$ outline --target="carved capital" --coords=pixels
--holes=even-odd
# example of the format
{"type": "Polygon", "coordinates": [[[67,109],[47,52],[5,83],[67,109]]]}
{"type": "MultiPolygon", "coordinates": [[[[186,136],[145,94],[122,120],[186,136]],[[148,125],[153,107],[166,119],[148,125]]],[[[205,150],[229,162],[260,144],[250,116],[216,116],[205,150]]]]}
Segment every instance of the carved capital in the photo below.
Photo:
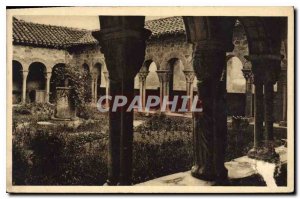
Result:
{"type": "Polygon", "coordinates": [[[246,81],[250,80],[250,82],[253,77],[253,74],[251,70],[252,69],[242,69],[243,75],[245,77],[246,81]]]}
{"type": "Polygon", "coordinates": [[[102,17],[101,15],[100,19],[101,23],[101,30],[97,32],[93,32],[93,36],[98,40],[101,46],[101,50],[104,54],[107,68],[110,74],[110,79],[116,82],[120,82],[126,80],[133,79],[138,72],[144,61],[146,44],[145,40],[150,36],[151,32],[144,28],[144,17],[134,17],[108,16],[102,17]]]}
{"type": "Polygon", "coordinates": [[[149,72],[142,71],[144,72],[140,72],[138,73],[139,77],[139,81],[144,82],[145,82],[147,77],[149,73],[149,72]]]}
{"type": "Polygon", "coordinates": [[[51,80],[50,79],[52,75],[52,72],[48,72],[44,73],[44,75],[47,80],[51,80]]]}
{"type": "Polygon", "coordinates": [[[209,50],[202,48],[201,44],[197,43],[198,44],[194,44],[193,57],[193,68],[197,78],[199,81],[214,80],[219,80],[223,71],[223,70],[226,65],[226,52],[220,48],[210,48],[210,50],[209,50]]]}
{"type": "Polygon", "coordinates": [[[25,70],[22,71],[23,79],[24,77],[27,78],[29,71],[25,70]]]}
{"type": "Polygon", "coordinates": [[[194,81],[195,75],[194,71],[190,70],[184,70],[183,73],[185,74],[186,82],[188,83],[192,83],[194,81]]]}
{"type": "Polygon", "coordinates": [[[265,55],[254,55],[244,56],[247,60],[251,61],[252,65],[252,69],[254,76],[254,83],[262,82],[266,84],[270,83],[275,84],[279,77],[279,75],[281,68],[281,61],[282,57],[281,55],[267,54],[265,55]]]}
{"type": "Polygon", "coordinates": [[[171,75],[170,71],[166,70],[158,70],[155,72],[157,72],[160,82],[169,82],[170,78],[170,73],[171,75]]]}

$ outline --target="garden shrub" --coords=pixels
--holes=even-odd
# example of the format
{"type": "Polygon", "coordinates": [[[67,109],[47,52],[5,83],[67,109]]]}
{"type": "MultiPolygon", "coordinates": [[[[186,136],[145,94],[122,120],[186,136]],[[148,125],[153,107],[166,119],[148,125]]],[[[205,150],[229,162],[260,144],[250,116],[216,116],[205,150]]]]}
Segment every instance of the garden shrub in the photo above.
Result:
{"type": "Polygon", "coordinates": [[[27,181],[29,177],[28,171],[29,173],[29,166],[27,157],[24,148],[15,142],[13,142],[12,151],[12,177],[13,181],[12,184],[15,185],[23,185],[27,184],[27,181]]]}
{"type": "MultiPolygon", "coordinates": [[[[97,120],[94,121],[90,119],[85,121],[75,130],[70,129],[63,124],[56,126],[42,127],[36,124],[32,123],[23,132],[13,133],[13,183],[18,184],[43,185],[103,185],[107,177],[108,141],[108,121],[107,114],[101,114],[97,115],[97,120]],[[32,153],[29,159],[28,153],[31,149],[32,153]]],[[[176,117],[170,117],[159,114],[139,118],[147,121],[134,129],[133,152],[133,183],[139,183],[159,177],[191,169],[193,162],[192,121],[190,118],[176,117]]],[[[226,156],[226,161],[245,155],[252,146],[253,136],[253,126],[247,126],[249,127],[236,130],[229,128],[228,133],[228,142],[226,156]],[[238,147],[236,138],[238,134],[242,135],[243,139],[239,140],[238,147]]]]}
{"type": "Polygon", "coordinates": [[[54,110],[54,105],[46,103],[27,103],[29,104],[25,104],[18,106],[13,107],[13,120],[17,122],[17,123],[24,122],[28,121],[31,122],[39,120],[41,121],[44,120],[48,120],[53,116],[54,110]]]}

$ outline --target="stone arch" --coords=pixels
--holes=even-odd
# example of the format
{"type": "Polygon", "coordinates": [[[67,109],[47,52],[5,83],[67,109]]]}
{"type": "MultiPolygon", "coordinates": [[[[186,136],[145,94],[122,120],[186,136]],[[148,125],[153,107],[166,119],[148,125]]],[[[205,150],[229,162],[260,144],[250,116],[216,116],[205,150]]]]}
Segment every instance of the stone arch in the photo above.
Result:
{"type": "Polygon", "coordinates": [[[152,54],[148,54],[148,52],[145,56],[145,59],[143,60],[147,60],[143,63],[145,64],[146,62],[152,60],[150,61],[154,62],[157,68],[157,70],[160,70],[160,62],[158,57],[152,54]]]}
{"type": "Polygon", "coordinates": [[[90,67],[85,61],[81,66],[82,72],[86,72],[90,73],[90,67]]]}
{"type": "Polygon", "coordinates": [[[183,72],[184,68],[184,66],[181,60],[182,59],[175,58],[171,58],[167,63],[167,67],[166,67],[169,71],[170,72],[169,83],[169,97],[172,101],[174,95],[175,90],[178,91],[185,91],[186,89],[186,81],[185,76],[183,72]]]}
{"type": "Polygon", "coordinates": [[[148,75],[146,79],[146,89],[148,89],[157,90],[159,87],[159,80],[158,76],[156,72],[158,69],[158,68],[155,62],[151,60],[148,60],[144,62],[145,68],[149,71],[148,75]]]}
{"type": "Polygon", "coordinates": [[[47,68],[46,65],[41,62],[34,62],[30,64],[28,70],[27,84],[27,91],[29,98],[26,98],[31,102],[44,102],[45,98],[45,94],[46,82],[45,73],[47,72],[47,68]]]}
{"type": "Polygon", "coordinates": [[[45,67],[45,72],[51,72],[52,70],[52,68],[53,64],[49,63],[50,62],[45,59],[38,57],[30,57],[32,58],[28,58],[25,62],[29,64],[26,64],[28,68],[27,69],[25,65],[24,68],[24,70],[28,70],[29,72],[29,68],[32,63],[42,63],[45,67]]]}
{"type": "Polygon", "coordinates": [[[236,56],[232,56],[227,62],[226,86],[228,94],[229,93],[245,93],[246,80],[245,79],[243,75],[242,68],[243,70],[243,64],[241,60],[236,56]]]}
{"type": "Polygon", "coordinates": [[[56,63],[52,68],[52,74],[50,80],[50,86],[49,101],[50,103],[54,103],[56,100],[56,87],[60,87],[67,86],[68,83],[66,82],[67,80],[65,69],[66,65],[63,63],[56,63]]]}
{"type": "Polygon", "coordinates": [[[51,66],[51,71],[47,71],[47,72],[51,72],[55,66],[63,64],[66,65],[66,63],[64,59],[59,59],[57,60],[53,63],[49,64],[50,68],[51,66]]]}
{"type": "Polygon", "coordinates": [[[247,37],[249,44],[249,54],[273,54],[280,55],[280,50],[281,40],[283,36],[282,27],[285,23],[284,18],[274,17],[239,17],[238,19],[244,27],[247,37]],[[276,32],[276,34],[273,33],[276,32]]]}
{"type": "Polygon", "coordinates": [[[22,94],[22,84],[23,77],[22,73],[23,67],[21,63],[19,61],[13,60],[12,65],[12,73],[13,85],[12,90],[13,104],[17,104],[21,102],[22,94]]]}
{"type": "Polygon", "coordinates": [[[174,58],[179,59],[182,63],[185,68],[187,66],[187,62],[185,56],[181,53],[177,51],[172,51],[172,52],[165,54],[162,60],[161,65],[161,69],[159,70],[169,70],[168,65],[169,60],[174,59],[174,58]]]}

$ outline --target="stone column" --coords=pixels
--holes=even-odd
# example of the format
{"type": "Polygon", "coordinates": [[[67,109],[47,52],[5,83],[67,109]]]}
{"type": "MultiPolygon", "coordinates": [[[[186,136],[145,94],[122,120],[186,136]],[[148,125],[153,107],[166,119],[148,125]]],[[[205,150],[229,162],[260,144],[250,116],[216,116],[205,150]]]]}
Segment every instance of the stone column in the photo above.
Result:
{"type": "Polygon", "coordinates": [[[280,123],[281,126],[287,126],[287,68],[285,67],[281,69],[280,80],[281,78],[281,84],[282,100],[282,121],[280,123]]]}
{"type": "Polygon", "coordinates": [[[185,74],[186,82],[186,95],[190,97],[187,105],[188,107],[188,111],[191,111],[191,109],[193,98],[193,83],[195,76],[194,71],[190,70],[184,70],[183,73],[185,74]]]}
{"type": "Polygon", "coordinates": [[[246,95],[245,112],[245,116],[249,118],[252,117],[253,113],[252,112],[252,89],[253,79],[253,75],[251,69],[242,69],[243,74],[246,80],[246,89],[245,93],[246,95]]]}
{"type": "Polygon", "coordinates": [[[134,96],[134,78],[139,71],[144,61],[145,51],[146,45],[145,41],[150,35],[150,31],[144,29],[144,25],[145,17],[135,16],[99,16],[101,27],[100,31],[93,33],[94,37],[100,42],[101,50],[104,54],[109,74],[110,83],[109,88],[113,101],[117,95],[126,96],[128,100],[126,104],[115,111],[109,110],[109,147],[108,170],[108,176],[107,185],[130,185],[132,182],[132,153],[133,131],[133,111],[128,112],[127,109],[134,96]]]}
{"type": "Polygon", "coordinates": [[[254,131],[254,144],[253,149],[249,150],[248,156],[252,158],[266,160],[271,159],[276,156],[273,144],[269,142],[273,139],[273,91],[273,87],[276,82],[278,72],[278,68],[280,71],[280,59],[273,55],[251,55],[246,57],[246,59],[250,60],[252,64],[252,70],[254,78],[255,92],[255,96],[254,131]],[[265,131],[263,128],[263,123],[265,120],[265,131]],[[264,87],[264,94],[263,91],[263,85],[264,87]]]}
{"type": "Polygon", "coordinates": [[[265,139],[268,141],[273,141],[274,137],[273,133],[274,113],[273,106],[274,108],[274,86],[278,80],[281,69],[281,56],[271,55],[261,58],[265,64],[264,85],[264,104],[265,132],[265,139]]]}
{"type": "MultiPolygon", "coordinates": [[[[169,88],[170,74],[169,70],[159,70],[155,71],[157,72],[159,78],[160,84],[160,104],[161,108],[163,104],[163,99],[167,97],[168,99],[169,93],[169,88]]],[[[167,112],[169,110],[169,106],[167,104],[166,109],[167,112]]]]}
{"type": "Polygon", "coordinates": [[[23,77],[22,90],[22,103],[25,104],[26,102],[26,96],[27,82],[28,71],[23,70],[22,73],[23,77]]]}
{"type": "Polygon", "coordinates": [[[97,86],[98,74],[96,73],[92,73],[91,80],[92,78],[92,85],[91,83],[92,87],[92,103],[97,103],[97,86]]]}
{"type": "Polygon", "coordinates": [[[219,184],[226,182],[228,174],[224,165],[227,140],[227,117],[225,77],[221,75],[226,67],[226,52],[233,51],[232,36],[232,30],[236,19],[229,17],[196,17],[184,17],[185,26],[188,42],[193,43],[193,67],[197,80],[197,86],[199,102],[202,106],[202,112],[194,112],[193,117],[194,165],[191,171],[193,176],[201,179],[215,181],[219,184]]]}
{"type": "Polygon", "coordinates": [[[46,74],[45,72],[46,86],[46,91],[45,102],[48,103],[49,103],[50,88],[50,82],[52,74],[52,72],[47,72],[46,74]]]}
{"type": "Polygon", "coordinates": [[[109,101],[108,95],[109,97],[109,75],[108,71],[105,71],[103,72],[104,74],[106,85],[105,89],[106,87],[106,95],[105,106],[108,107],[109,107],[109,103],[108,99],[109,101]]]}
{"type": "Polygon", "coordinates": [[[145,110],[146,96],[146,79],[149,72],[144,71],[140,71],[139,74],[139,83],[140,95],[142,103],[142,110],[145,110]]]}
{"type": "Polygon", "coordinates": [[[205,41],[194,44],[193,61],[193,65],[197,80],[197,87],[199,100],[201,101],[203,112],[194,112],[193,116],[194,120],[194,127],[193,131],[194,137],[194,156],[195,164],[192,169],[192,175],[201,179],[221,181],[227,179],[227,170],[224,165],[227,133],[227,119],[226,102],[224,97],[226,92],[226,88],[224,85],[224,80],[220,81],[223,71],[226,66],[226,49],[222,43],[217,41],[205,41]]]}
{"type": "Polygon", "coordinates": [[[93,103],[95,100],[95,81],[94,76],[95,75],[91,74],[91,102],[93,103]]]}
{"type": "Polygon", "coordinates": [[[259,61],[259,60],[255,59],[255,56],[244,56],[247,60],[251,61],[252,65],[252,69],[254,88],[255,88],[254,95],[254,142],[253,149],[250,150],[248,154],[251,158],[253,156],[252,154],[256,153],[256,151],[261,144],[263,140],[263,124],[264,118],[263,97],[263,88],[264,64],[259,61]]]}

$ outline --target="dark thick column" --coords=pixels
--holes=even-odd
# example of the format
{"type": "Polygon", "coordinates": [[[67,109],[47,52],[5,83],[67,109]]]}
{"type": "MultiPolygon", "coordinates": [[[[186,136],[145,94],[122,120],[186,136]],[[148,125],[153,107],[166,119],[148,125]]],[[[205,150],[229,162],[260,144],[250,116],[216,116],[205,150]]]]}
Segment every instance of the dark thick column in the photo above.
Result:
{"type": "Polygon", "coordinates": [[[202,104],[203,112],[193,112],[194,158],[194,165],[191,172],[194,177],[206,180],[211,180],[223,183],[227,178],[227,170],[224,165],[226,147],[227,143],[227,112],[225,96],[226,96],[226,79],[222,74],[226,66],[226,52],[233,51],[232,38],[232,33],[235,21],[233,17],[183,17],[187,34],[187,41],[193,44],[193,68],[196,75],[199,101],[198,103],[202,104]]]}
{"type": "Polygon", "coordinates": [[[107,184],[112,185],[130,185],[132,176],[132,153],[133,131],[133,111],[128,112],[126,111],[130,103],[134,96],[134,78],[140,69],[144,61],[145,51],[146,46],[145,41],[150,35],[150,31],[144,29],[144,25],[145,17],[105,16],[99,16],[100,20],[101,28],[100,32],[92,33],[98,39],[101,46],[101,50],[104,54],[107,67],[109,74],[109,91],[113,101],[117,95],[126,96],[128,100],[127,104],[114,111],[110,107],[109,116],[109,148],[108,171],[108,177],[107,184]]]}
{"type": "Polygon", "coordinates": [[[224,165],[227,132],[226,119],[227,115],[224,94],[226,88],[223,81],[220,81],[224,67],[226,66],[226,51],[222,48],[218,47],[222,44],[208,41],[205,43],[194,44],[193,65],[195,73],[197,78],[198,96],[203,108],[203,112],[198,113],[194,112],[194,154],[195,164],[192,169],[192,175],[199,178],[207,180],[221,180],[227,178],[227,170],[224,165]]]}
{"type": "Polygon", "coordinates": [[[282,114],[280,124],[282,126],[287,126],[287,69],[288,68],[284,67],[281,69],[280,78],[280,84],[281,89],[277,91],[280,92],[282,103],[282,114]]]}
{"type": "Polygon", "coordinates": [[[265,126],[265,139],[268,141],[273,141],[274,137],[273,133],[274,113],[274,109],[273,111],[274,105],[274,86],[276,83],[278,81],[281,69],[281,57],[279,54],[278,56],[274,55],[270,55],[262,58],[265,64],[264,87],[264,106],[265,112],[264,110],[265,126]]]}
{"type": "Polygon", "coordinates": [[[246,92],[245,90],[246,98],[245,115],[247,117],[252,117],[253,113],[252,112],[252,89],[253,79],[253,75],[251,69],[243,69],[242,71],[244,76],[246,80],[246,92]]]}

